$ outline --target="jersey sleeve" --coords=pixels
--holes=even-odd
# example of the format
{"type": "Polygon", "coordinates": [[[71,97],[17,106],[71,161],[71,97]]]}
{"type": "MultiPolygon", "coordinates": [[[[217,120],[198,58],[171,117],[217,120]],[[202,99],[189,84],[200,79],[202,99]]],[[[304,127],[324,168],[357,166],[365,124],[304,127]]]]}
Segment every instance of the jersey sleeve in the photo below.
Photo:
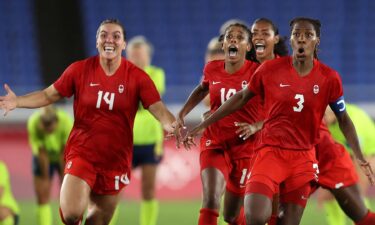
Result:
{"type": "Polygon", "coordinates": [[[59,93],[61,95],[64,97],[71,97],[75,92],[75,87],[77,75],[79,74],[78,63],[78,62],[71,64],[63,73],[57,81],[53,84],[56,89],[59,93]]]}
{"type": "Polygon", "coordinates": [[[335,71],[332,75],[331,85],[330,86],[330,90],[329,103],[333,103],[343,96],[343,87],[341,79],[338,73],[336,72],[335,71]]]}
{"type": "Polygon", "coordinates": [[[154,83],[148,75],[144,72],[140,70],[139,69],[139,73],[137,76],[138,80],[139,92],[139,96],[143,106],[146,109],[151,105],[155,103],[156,102],[161,100],[160,96],[154,83]]]}
{"type": "Polygon", "coordinates": [[[29,142],[33,155],[37,155],[39,153],[39,149],[43,146],[43,142],[42,141],[38,136],[37,126],[38,124],[39,118],[38,113],[35,113],[28,119],[27,124],[28,138],[29,142]]]}

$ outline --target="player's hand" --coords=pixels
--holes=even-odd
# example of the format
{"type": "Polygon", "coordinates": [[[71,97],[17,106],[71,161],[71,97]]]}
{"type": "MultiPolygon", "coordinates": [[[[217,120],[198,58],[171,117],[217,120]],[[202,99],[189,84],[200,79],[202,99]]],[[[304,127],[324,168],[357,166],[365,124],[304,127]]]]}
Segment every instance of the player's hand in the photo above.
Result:
{"type": "Polygon", "coordinates": [[[248,138],[259,130],[257,124],[250,124],[243,122],[235,122],[235,126],[238,127],[240,127],[236,130],[236,134],[238,134],[240,138],[242,138],[244,140],[248,139],[248,138]]]}
{"type": "Polygon", "coordinates": [[[194,140],[195,136],[196,136],[204,129],[199,126],[197,127],[195,127],[192,131],[188,132],[183,140],[183,143],[186,150],[190,150],[192,146],[197,146],[194,140]]]}
{"type": "Polygon", "coordinates": [[[369,162],[365,160],[359,160],[359,164],[362,170],[367,177],[371,185],[374,186],[375,184],[375,179],[374,175],[373,170],[369,162]]]}
{"type": "Polygon", "coordinates": [[[173,137],[176,139],[176,145],[179,149],[179,143],[183,142],[181,141],[182,137],[179,131],[180,130],[176,128],[179,126],[177,121],[172,122],[174,123],[169,124],[169,128],[164,130],[167,130],[168,132],[165,139],[168,140],[173,137]]]}
{"type": "Polygon", "coordinates": [[[176,148],[180,149],[180,145],[182,141],[182,136],[181,131],[184,129],[186,129],[185,122],[184,124],[184,119],[180,117],[178,117],[174,124],[175,128],[174,129],[174,134],[176,138],[176,148]]]}
{"type": "Polygon", "coordinates": [[[13,91],[10,88],[7,84],[4,84],[4,87],[7,93],[5,96],[0,96],[0,109],[4,110],[4,115],[5,117],[8,113],[9,112],[16,108],[17,104],[17,97],[13,91]]]}

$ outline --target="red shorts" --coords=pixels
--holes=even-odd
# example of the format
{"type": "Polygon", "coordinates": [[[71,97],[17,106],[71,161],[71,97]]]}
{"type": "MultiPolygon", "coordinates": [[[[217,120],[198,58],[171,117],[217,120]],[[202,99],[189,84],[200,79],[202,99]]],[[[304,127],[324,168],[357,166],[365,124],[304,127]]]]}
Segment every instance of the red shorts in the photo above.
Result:
{"type": "Polygon", "coordinates": [[[229,158],[227,156],[224,150],[218,149],[209,149],[200,152],[200,167],[201,173],[204,169],[209,168],[215,168],[219,170],[224,176],[225,180],[228,180],[228,176],[230,168],[229,158]]]}
{"type": "Polygon", "coordinates": [[[236,195],[240,196],[244,196],[246,188],[246,184],[249,178],[250,173],[252,165],[252,158],[241,158],[243,159],[239,159],[231,160],[231,169],[229,172],[229,177],[227,181],[226,190],[236,195]]]}
{"type": "MultiPolygon", "coordinates": [[[[358,182],[358,176],[355,167],[351,158],[348,152],[344,149],[343,153],[341,156],[328,160],[323,161],[318,163],[319,167],[319,177],[318,184],[323,187],[329,189],[338,189],[342,187],[347,187],[352,185],[358,182]]],[[[343,148],[345,148],[341,145],[336,145],[343,148]]]]}
{"type": "Polygon", "coordinates": [[[280,187],[280,195],[286,194],[299,188],[312,181],[317,179],[317,171],[318,167],[315,155],[315,150],[313,149],[305,151],[301,151],[282,149],[271,146],[265,146],[256,152],[250,178],[246,186],[246,194],[255,193],[259,193],[267,196],[272,199],[273,194],[277,193],[280,187]],[[252,187],[252,183],[259,184],[268,188],[268,189],[253,188],[258,185],[252,187]]]}
{"type": "Polygon", "coordinates": [[[223,174],[226,181],[226,190],[240,196],[244,196],[247,182],[251,168],[253,158],[231,159],[225,150],[215,149],[208,150],[202,151],[200,155],[200,159],[201,171],[209,167],[218,169],[223,174]]]}
{"type": "Polygon", "coordinates": [[[79,157],[73,157],[66,162],[64,173],[66,174],[70,174],[78,177],[84,180],[90,187],[92,191],[97,194],[108,195],[114,195],[119,193],[123,188],[129,184],[130,180],[130,170],[125,171],[105,170],[101,170],[97,168],[86,160],[79,157]]]}

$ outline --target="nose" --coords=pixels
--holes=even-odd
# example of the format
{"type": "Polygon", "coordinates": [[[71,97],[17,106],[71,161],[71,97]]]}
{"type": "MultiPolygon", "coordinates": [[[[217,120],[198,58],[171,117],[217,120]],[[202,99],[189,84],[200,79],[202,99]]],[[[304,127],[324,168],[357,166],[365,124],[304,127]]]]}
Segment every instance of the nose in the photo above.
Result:
{"type": "Polygon", "coordinates": [[[300,36],[298,38],[298,42],[305,42],[306,39],[304,34],[300,34],[300,36]]]}

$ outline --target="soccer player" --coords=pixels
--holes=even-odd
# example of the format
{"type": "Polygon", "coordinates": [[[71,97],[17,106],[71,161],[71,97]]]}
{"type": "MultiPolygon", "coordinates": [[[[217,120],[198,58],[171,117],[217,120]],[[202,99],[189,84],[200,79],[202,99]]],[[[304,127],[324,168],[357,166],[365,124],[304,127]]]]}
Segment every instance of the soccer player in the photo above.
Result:
{"type": "Polygon", "coordinates": [[[317,165],[315,157],[314,145],[317,141],[319,128],[327,105],[331,106],[345,135],[350,143],[361,166],[373,184],[374,179],[371,167],[362,154],[354,127],[346,111],[341,81],[337,72],[318,61],[316,52],[320,39],[320,21],[308,18],[295,18],[290,22],[291,32],[290,40],[293,51],[292,57],[282,57],[278,59],[267,61],[258,68],[247,87],[230,98],[206,120],[189,132],[184,139],[184,144],[188,147],[194,143],[193,137],[204,128],[244,106],[249,100],[258,95],[264,100],[265,119],[263,128],[257,136],[258,149],[246,190],[245,202],[246,220],[248,225],[264,225],[271,215],[272,207],[272,197],[279,189],[280,199],[284,214],[279,224],[299,224],[301,218],[311,190],[310,182],[316,179],[317,165]]]}
{"type": "Polygon", "coordinates": [[[2,161],[0,159],[0,225],[17,225],[18,223],[19,208],[17,203],[14,198],[11,190],[11,186],[10,182],[9,175],[6,164],[2,161]]]}
{"type": "MultiPolygon", "coordinates": [[[[373,122],[369,115],[363,110],[356,106],[352,104],[347,104],[347,109],[348,113],[352,119],[356,129],[358,136],[360,140],[360,144],[366,158],[372,165],[375,161],[374,153],[375,151],[375,142],[373,136],[375,132],[375,127],[373,122]]],[[[345,224],[346,217],[345,216],[340,209],[340,207],[335,200],[329,193],[320,191],[319,196],[319,200],[323,202],[324,207],[327,213],[327,220],[330,225],[340,225],[345,224]]],[[[343,145],[352,153],[351,149],[348,143],[338,127],[337,122],[332,111],[327,109],[326,113],[325,118],[330,125],[329,127],[331,132],[334,139],[343,145]]],[[[362,196],[365,196],[367,191],[369,187],[369,183],[365,178],[362,173],[358,173],[360,178],[358,182],[356,182],[356,186],[359,186],[359,189],[362,196]]],[[[349,154],[346,152],[342,154],[349,154]]],[[[349,216],[352,220],[354,219],[350,216],[349,216]]],[[[368,208],[370,206],[367,204],[368,208]]],[[[351,214],[346,213],[347,215],[351,214]]],[[[355,217],[358,218],[359,216],[355,217]]]]}
{"type": "Polygon", "coordinates": [[[80,224],[84,213],[88,206],[86,224],[108,224],[119,199],[119,192],[130,182],[133,138],[133,133],[132,129],[135,115],[140,102],[147,109],[160,121],[165,130],[172,132],[175,119],[162,102],[154,84],[147,74],[120,55],[126,46],[126,32],[121,23],[115,19],[109,19],[102,22],[98,28],[96,38],[96,46],[98,50],[98,55],[71,64],[56,82],[44,90],[38,91],[22,96],[18,96],[5,84],[7,96],[0,96],[0,108],[4,110],[5,115],[10,111],[16,108],[36,108],[48,105],[66,97],[74,96],[74,125],[65,149],[65,159],[66,163],[60,196],[60,212],[63,222],[68,225],[80,224]]]}
{"type": "Polygon", "coordinates": [[[37,211],[37,219],[39,225],[52,225],[52,211],[49,203],[53,177],[55,172],[59,175],[60,181],[62,181],[64,168],[63,156],[65,145],[69,136],[73,124],[73,120],[67,113],[62,110],[58,109],[51,105],[49,105],[32,114],[28,120],[27,127],[29,143],[31,147],[33,156],[32,160],[34,181],[34,187],[37,197],[37,202],[38,206],[37,211]]]}
{"type": "MultiPolygon", "coordinates": [[[[157,222],[159,204],[155,197],[155,188],[157,167],[162,159],[163,153],[163,130],[159,122],[146,110],[141,105],[138,109],[135,119],[133,131],[134,135],[134,149],[132,165],[133,168],[140,166],[142,175],[141,182],[142,198],[139,221],[140,221],[140,225],[155,225],[157,222]]],[[[154,83],[160,95],[163,95],[165,91],[165,75],[164,70],[158,67],[151,65],[151,61],[153,53],[153,47],[144,36],[137,36],[129,40],[126,52],[127,59],[146,72],[154,83]]]]}
{"type": "MultiPolygon", "coordinates": [[[[326,189],[333,194],[342,209],[356,225],[368,225],[375,224],[375,214],[366,207],[362,197],[358,183],[358,176],[357,174],[351,158],[344,146],[334,141],[325,124],[322,124],[319,131],[320,137],[318,143],[315,147],[319,168],[319,176],[318,185],[326,189]]],[[[334,215],[328,215],[328,222],[334,224],[338,222],[343,222],[345,225],[345,216],[343,221],[340,217],[334,217],[334,215]]]]}
{"type": "MultiPolygon", "coordinates": [[[[252,114],[244,111],[237,113],[231,117],[226,118],[207,128],[200,141],[200,147],[201,151],[200,156],[201,176],[203,191],[203,200],[198,223],[200,225],[216,225],[221,197],[226,185],[224,204],[224,220],[231,224],[241,224],[243,217],[240,216],[240,209],[243,204],[243,197],[245,189],[245,178],[249,170],[250,161],[252,152],[250,146],[245,145],[245,142],[235,134],[236,127],[233,125],[237,120],[250,121],[255,122],[259,120],[256,116],[262,116],[262,111],[258,111],[256,107],[246,108],[246,111],[252,111],[252,114]]],[[[207,63],[204,69],[202,82],[194,89],[178,115],[179,126],[183,128],[185,116],[209,93],[210,97],[211,112],[215,111],[216,109],[238,91],[247,86],[247,81],[258,66],[258,64],[245,59],[246,54],[251,48],[251,33],[245,25],[236,23],[229,25],[225,31],[222,46],[225,56],[225,60],[215,60],[207,63]]],[[[257,101],[260,99],[255,99],[252,101],[257,101]]]]}

